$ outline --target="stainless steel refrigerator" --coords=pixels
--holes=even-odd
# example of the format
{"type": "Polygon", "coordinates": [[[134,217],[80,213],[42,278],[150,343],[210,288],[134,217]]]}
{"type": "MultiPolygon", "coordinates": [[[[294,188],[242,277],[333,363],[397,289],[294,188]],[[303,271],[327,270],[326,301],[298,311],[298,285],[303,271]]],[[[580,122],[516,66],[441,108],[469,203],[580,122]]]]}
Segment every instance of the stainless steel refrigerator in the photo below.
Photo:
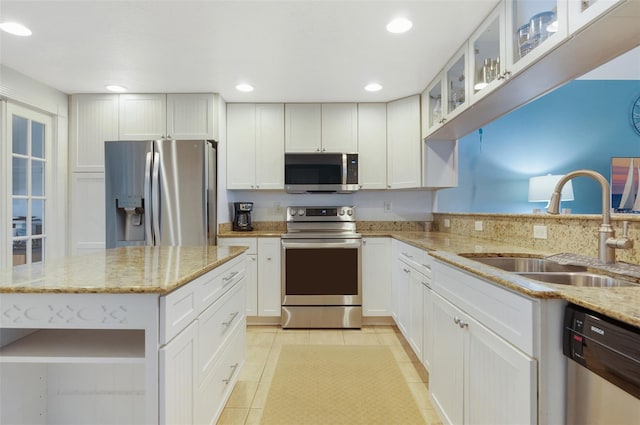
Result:
{"type": "Polygon", "coordinates": [[[105,141],[106,242],[106,248],[141,245],[214,245],[216,234],[216,142],[211,140],[174,140],[165,139],[144,141],[105,141]]]}

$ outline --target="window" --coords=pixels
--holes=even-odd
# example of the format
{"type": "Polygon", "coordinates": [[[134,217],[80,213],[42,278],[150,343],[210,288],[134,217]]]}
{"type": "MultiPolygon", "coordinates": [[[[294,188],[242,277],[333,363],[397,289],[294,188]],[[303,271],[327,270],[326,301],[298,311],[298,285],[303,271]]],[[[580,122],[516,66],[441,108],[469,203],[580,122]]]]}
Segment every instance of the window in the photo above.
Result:
{"type": "Polygon", "coordinates": [[[50,154],[51,126],[51,117],[8,103],[7,108],[7,137],[10,141],[10,186],[11,248],[12,266],[41,262],[45,257],[47,223],[46,219],[48,206],[47,194],[51,172],[47,159],[50,154]]]}

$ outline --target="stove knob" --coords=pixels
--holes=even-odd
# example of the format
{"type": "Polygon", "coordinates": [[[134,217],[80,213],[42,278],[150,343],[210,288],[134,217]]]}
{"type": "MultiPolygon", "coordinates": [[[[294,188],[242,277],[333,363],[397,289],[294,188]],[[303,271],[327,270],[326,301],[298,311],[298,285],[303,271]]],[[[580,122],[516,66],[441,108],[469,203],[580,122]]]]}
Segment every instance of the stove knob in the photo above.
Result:
{"type": "Polygon", "coordinates": [[[339,216],[344,216],[345,214],[345,210],[343,209],[341,209],[339,214],[341,215],[339,216]]]}
{"type": "Polygon", "coordinates": [[[291,209],[290,211],[290,215],[293,216],[295,216],[297,214],[297,210],[295,209],[291,209]]]}
{"type": "Polygon", "coordinates": [[[348,209],[347,212],[347,213],[349,216],[353,216],[353,211],[352,209],[348,209]]]}
{"type": "Polygon", "coordinates": [[[299,209],[298,210],[298,215],[303,216],[305,215],[305,210],[301,208],[299,209]]]}

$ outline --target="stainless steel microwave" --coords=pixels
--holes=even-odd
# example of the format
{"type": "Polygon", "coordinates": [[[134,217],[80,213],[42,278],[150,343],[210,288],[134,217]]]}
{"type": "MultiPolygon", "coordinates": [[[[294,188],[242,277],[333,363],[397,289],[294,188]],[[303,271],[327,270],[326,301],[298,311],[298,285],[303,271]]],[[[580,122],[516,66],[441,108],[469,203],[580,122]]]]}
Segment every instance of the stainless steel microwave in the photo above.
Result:
{"type": "Polygon", "coordinates": [[[358,178],[358,153],[285,153],[285,190],[289,193],[351,193],[359,189],[358,178]]]}

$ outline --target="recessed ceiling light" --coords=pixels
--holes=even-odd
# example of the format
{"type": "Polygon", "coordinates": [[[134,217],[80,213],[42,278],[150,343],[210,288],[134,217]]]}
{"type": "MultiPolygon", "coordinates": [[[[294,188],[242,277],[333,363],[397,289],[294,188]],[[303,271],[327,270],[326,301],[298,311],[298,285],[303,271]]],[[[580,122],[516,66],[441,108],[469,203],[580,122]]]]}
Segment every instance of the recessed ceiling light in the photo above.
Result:
{"type": "Polygon", "coordinates": [[[236,89],[239,91],[244,92],[250,92],[254,90],[254,87],[249,84],[243,83],[236,85],[236,89]]]}
{"type": "Polygon", "coordinates": [[[125,92],[127,89],[125,87],[117,85],[108,85],[104,87],[106,88],[106,89],[113,92],[120,93],[125,92]]]}
{"type": "Polygon", "coordinates": [[[0,29],[8,33],[19,36],[28,36],[32,35],[32,31],[28,28],[20,23],[14,22],[4,22],[0,24],[0,29]]]}
{"type": "Polygon", "coordinates": [[[387,24],[386,28],[388,32],[395,33],[403,33],[409,31],[412,27],[412,22],[405,18],[396,18],[387,24]]]}
{"type": "Polygon", "coordinates": [[[377,83],[370,83],[364,87],[365,90],[370,92],[374,92],[378,91],[382,89],[382,85],[381,85],[377,83]]]}

